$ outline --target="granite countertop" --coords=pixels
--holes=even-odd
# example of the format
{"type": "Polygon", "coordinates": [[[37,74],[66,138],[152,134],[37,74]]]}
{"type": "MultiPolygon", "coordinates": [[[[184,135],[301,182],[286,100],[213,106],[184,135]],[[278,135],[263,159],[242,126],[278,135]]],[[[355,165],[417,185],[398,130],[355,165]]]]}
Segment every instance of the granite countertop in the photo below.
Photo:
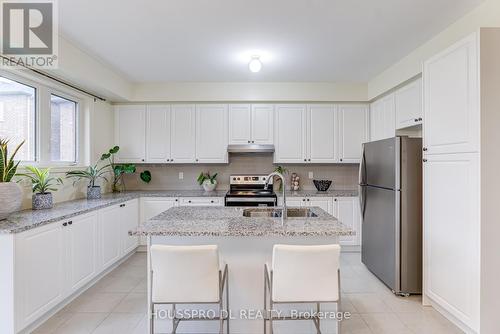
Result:
{"type": "Polygon", "coordinates": [[[117,204],[130,200],[142,197],[224,197],[227,191],[204,192],[203,190],[181,190],[179,191],[131,191],[119,193],[103,194],[101,199],[92,200],[82,199],[63,202],[54,205],[53,209],[41,210],[24,210],[12,214],[5,220],[0,220],[0,234],[7,234],[18,233],[51,223],[59,221],[117,204]]]}
{"type": "MultiPolygon", "coordinates": [[[[290,191],[286,191],[286,196],[289,197],[358,197],[358,189],[346,190],[330,190],[323,192],[318,191],[314,189],[315,190],[308,190],[290,191]]],[[[280,191],[275,191],[279,198],[282,194],[280,191]]]]}
{"type": "Polygon", "coordinates": [[[309,208],[319,217],[301,218],[289,218],[285,221],[285,225],[281,227],[281,218],[257,217],[243,217],[244,208],[234,207],[173,207],[144,223],[128,233],[132,235],[153,236],[177,236],[192,237],[196,236],[245,237],[302,236],[346,236],[356,234],[353,230],[339,222],[336,218],[317,207],[309,208]]]}

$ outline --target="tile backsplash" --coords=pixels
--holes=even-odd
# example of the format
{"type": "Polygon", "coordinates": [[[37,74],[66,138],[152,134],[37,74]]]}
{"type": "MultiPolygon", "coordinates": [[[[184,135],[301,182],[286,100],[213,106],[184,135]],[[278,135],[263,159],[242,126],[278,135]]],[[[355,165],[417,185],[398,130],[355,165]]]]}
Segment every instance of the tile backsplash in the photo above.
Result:
{"type": "MultiPolygon", "coordinates": [[[[197,189],[200,187],[196,181],[198,175],[202,172],[218,173],[217,179],[218,183],[218,189],[223,190],[229,188],[229,176],[233,174],[267,174],[273,171],[277,164],[273,164],[273,158],[272,154],[235,154],[233,153],[229,155],[229,164],[198,164],[172,165],[168,164],[162,165],[138,165],[137,173],[134,175],[127,175],[125,179],[127,190],[186,190],[197,189]],[[146,169],[152,172],[152,180],[148,185],[140,180],[138,174],[146,169]],[[179,173],[183,173],[183,179],[179,179],[179,173]]],[[[300,176],[300,189],[309,190],[315,189],[312,180],[308,178],[309,172],[313,173],[315,179],[323,179],[334,180],[331,189],[343,190],[344,189],[355,189],[358,181],[358,164],[311,164],[307,165],[297,164],[286,164],[285,166],[291,173],[294,172],[300,176]]],[[[288,183],[290,178],[288,174],[288,183]]]]}

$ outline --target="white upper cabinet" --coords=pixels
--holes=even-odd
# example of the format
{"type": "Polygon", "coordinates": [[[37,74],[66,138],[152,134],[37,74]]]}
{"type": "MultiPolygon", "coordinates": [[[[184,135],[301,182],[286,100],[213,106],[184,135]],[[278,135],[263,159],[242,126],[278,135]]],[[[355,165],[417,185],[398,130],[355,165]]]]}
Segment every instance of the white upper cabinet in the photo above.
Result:
{"type": "Polygon", "coordinates": [[[422,122],[422,79],[418,79],[399,89],[395,93],[396,128],[399,129],[421,124],[422,122]]]}
{"type": "Polygon", "coordinates": [[[153,163],[165,163],[170,162],[170,154],[171,145],[170,141],[171,121],[170,119],[171,115],[169,105],[147,105],[146,124],[146,162],[153,163]]]}
{"type": "Polygon", "coordinates": [[[137,163],[144,162],[146,153],[145,150],[145,133],[146,105],[120,105],[115,108],[115,139],[120,148],[116,158],[116,162],[133,162],[137,163]]]}
{"type": "MultiPolygon", "coordinates": [[[[307,105],[307,129],[306,133],[307,139],[307,162],[318,163],[332,163],[337,161],[337,146],[335,132],[336,119],[335,108],[333,105],[328,105],[319,104],[315,105],[307,105]]],[[[286,120],[284,126],[286,129],[286,120]]]]}
{"type": "Polygon", "coordinates": [[[176,163],[195,163],[196,142],[195,137],[196,118],[195,105],[171,105],[171,162],[176,163]]]}
{"type": "Polygon", "coordinates": [[[423,75],[424,81],[424,146],[429,154],[475,152],[479,151],[479,85],[477,39],[477,35],[472,35],[440,53],[425,62],[423,75]]]}
{"type": "Polygon", "coordinates": [[[362,144],[368,141],[368,131],[369,119],[368,106],[364,104],[360,105],[356,104],[348,104],[344,105],[339,105],[337,109],[338,117],[338,125],[337,129],[338,139],[338,160],[342,163],[359,163],[361,159],[362,149],[362,144]]]}
{"type": "Polygon", "coordinates": [[[252,119],[251,121],[252,127],[251,132],[252,134],[251,139],[252,143],[259,144],[273,144],[274,140],[273,135],[274,125],[273,127],[274,113],[274,105],[253,104],[251,108],[251,115],[252,119]]]}
{"type": "Polygon", "coordinates": [[[299,104],[288,104],[284,105],[277,105],[275,112],[275,151],[274,158],[275,162],[284,163],[303,163],[307,161],[306,154],[306,106],[299,104]]]}
{"type": "Polygon", "coordinates": [[[395,131],[395,99],[394,92],[372,103],[370,107],[370,140],[374,141],[394,137],[396,132],[395,131]]]}
{"type": "Polygon", "coordinates": [[[199,163],[227,163],[228,161],[227,147],[228,139],[228,112],[227,105],[211,104],[205,105],[196,105],[196,157],[195,161],[199,163]]]}
{"type": "Polygon", "coordinates": [[[252,116],[251,105],[247,104],[230,104],[229,107],[229,144],[247,144],[251,143],[251,138],[252,116]]]}
{"type": "Polygon", "coordinates": [[[273,144],[274,139],[273,136],[274,106],[267,104],[229,104],[229,144],[273,144]]]}

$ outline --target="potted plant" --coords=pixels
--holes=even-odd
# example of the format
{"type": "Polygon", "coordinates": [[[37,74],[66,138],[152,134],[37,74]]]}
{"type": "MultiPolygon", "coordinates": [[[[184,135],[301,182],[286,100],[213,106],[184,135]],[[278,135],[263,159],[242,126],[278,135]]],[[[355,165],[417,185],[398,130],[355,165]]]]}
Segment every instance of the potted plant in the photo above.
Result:
{"type": "Polygon", "coordinates": [[[111,167],[113,177],[112,184],[112,192],[120,192],[121,190],[125,190],[125,185],[123,179],[123,174],[132,174],[136,172],[136,167],[132,164],[115,164],[114,158],[115,154],[119,152],[119,146],[115,146],[106,153],[102,154],[101,160],[108,160],[109,162],[108,166],[111,167]]]}
{"type": "Polygon", "coordinates": [[[16,175],[16,173],[20,161],[15,162],[14,157],[24,143],[24,141],[17,146],[9,158],[8,149],[8,144],[9,140],[4,139],[0,139],[0,220],[7,218],[7,216],[16,211],[20,210],[22,201],[22,189],[16,182],[12,182],[12,178],[16,175]]]}
{"type": "Polygon", "coordinates": [[[50,168],[40,169],[36,167],[32,166],[25,166],[27,171],[31,172],[31,174],[18,174],[30,180],[32,184],[32,189],[33,193],[32,200],[32,208],[35,210],[44,209],[48,209],[52,208],[53,204],[53,197],[51,192],[57,190],[56,185],[63,185],[61,178],[57,178],[50,176],[50,168]]]}
{"type": "Polygon", "coordinates": [[[198,183],[203,187],[205,191],[210,192],[210,191],[214,191],[217,185],[217,179],[216,181],[217,173],[213,174],[215,175],[210,176],[210,173],[204,173],[202,171],[197,179],[198,183]]]}
{"type": "Polygon", "coordinates": [[[101,198],[101,187],[95,183],[100,179],[107,181],[107,178],[103,175],[108,172],[107,169],[109,165],[98,167],[98,162],[94,166],[90,166],[85,170],[76,170],[67,172],[66,175],[67,178],[75,178],[73,184],[82,180],[88,180],[87,193],[87,199],[97,199],[101,198]]]}

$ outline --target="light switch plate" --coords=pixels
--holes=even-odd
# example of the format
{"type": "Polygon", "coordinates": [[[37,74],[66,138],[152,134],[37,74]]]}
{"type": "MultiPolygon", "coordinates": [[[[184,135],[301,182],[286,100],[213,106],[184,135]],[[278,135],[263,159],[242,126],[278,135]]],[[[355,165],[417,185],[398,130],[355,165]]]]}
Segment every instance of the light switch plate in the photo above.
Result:
{"type": "Polygon", "coordinates": [[[179,172],[179,180],[183,180],[184,178],[184,173],[183,172],[179,172]]]}
{"type": "Polygon", "coordinates": [[[313,172],[311,171],[308,172],[308,177],[309,179],[313,179],[314,177],[313,172]]]}

